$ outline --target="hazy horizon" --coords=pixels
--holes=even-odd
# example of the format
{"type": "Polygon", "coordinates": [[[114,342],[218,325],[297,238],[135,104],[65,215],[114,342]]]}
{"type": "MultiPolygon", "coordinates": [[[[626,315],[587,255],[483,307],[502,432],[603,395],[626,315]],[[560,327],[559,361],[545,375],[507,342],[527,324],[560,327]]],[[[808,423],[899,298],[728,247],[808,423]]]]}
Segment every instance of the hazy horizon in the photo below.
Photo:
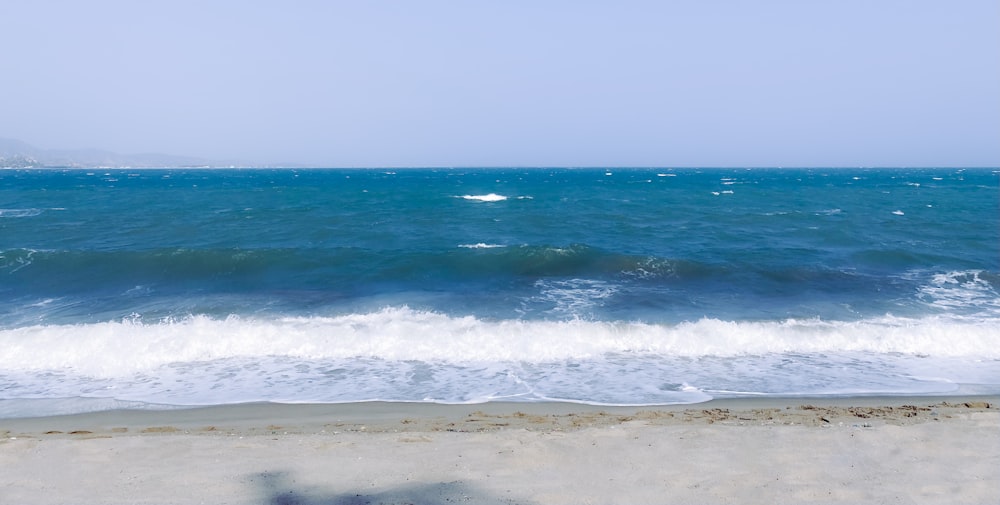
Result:
{"type": "Polygon", "coordinates": [[[447,2],[203,2],[52,1],[0,3],[0,15],[12,21],[0,35],[0,62],[12,77],[1,84],[0,135],[49,150],[99,149],[122,154],[152,153],[245,163],[339,168],[508,167],[1000,167],[1000,3],[990,1],[806,2],[447,2]]]}

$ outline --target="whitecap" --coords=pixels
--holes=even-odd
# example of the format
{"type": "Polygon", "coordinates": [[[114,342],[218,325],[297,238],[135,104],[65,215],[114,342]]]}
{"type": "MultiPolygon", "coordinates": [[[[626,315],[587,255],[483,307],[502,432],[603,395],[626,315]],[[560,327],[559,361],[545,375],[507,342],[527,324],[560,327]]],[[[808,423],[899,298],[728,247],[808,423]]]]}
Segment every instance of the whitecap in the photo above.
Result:
{"type": "Polygon", "coordinates": [[[489,244],[480,242],[475,244],[462,244],[457,247],[461,248],[478,249],[503,248],[507,246],[500,244],[489,244]]]}
{"type": "Polygon", "coordinates": [[[469,200],[485,202],[494,202],[507,200],[509,198],[506,196],[493,193],[488,194],[480,195],[464,195],[460,197],[466,200],[469,200]]]}
{"type": "Polygon", "coordinates": [[[1000,315],[1000,294],[988,280],[983,270],[964,270],[934,274],[925,285],[920,288],[920,298],[929,305],[949,312],[969,310],[982,314],[991,314],[1000,315]]]}

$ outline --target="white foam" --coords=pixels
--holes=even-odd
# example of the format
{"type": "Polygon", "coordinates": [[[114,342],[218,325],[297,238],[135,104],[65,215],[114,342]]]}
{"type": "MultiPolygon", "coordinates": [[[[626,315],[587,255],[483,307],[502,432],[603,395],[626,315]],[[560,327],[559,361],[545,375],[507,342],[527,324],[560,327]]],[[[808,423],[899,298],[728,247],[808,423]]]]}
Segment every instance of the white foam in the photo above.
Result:
{"type": "MultiPolygon", "coordinates": [[[[328,317],[292,317],[269,319],[190,317],[178,320],[149,323],[132,320],[73,325],[40,325],[0,330],[0,370],[67,371],[93,377],[117,377],[177,363],[193,363],[232,358],[284,357],[310,360],[367,358],[381,360],[462,363],[489,363],[519,361],[535,363],[591,358],[612,353],[640,353],[669,357],[739,356],[775,353],[819,353],[838,352],[899,353],[924,356],[969,356],[985,359],[1000,359],[996,338],[1000,333],[1000,319],[964,320],[943,317],[909,318],[885,317],[853,322],[810,320],[789,320],[777,322],[739,322],[708,319],[672,325],[650,324],[640,322],[489,320],[393,307],[374,312],[328,317]]],[[[559,302],[573,304],[580,289],[560,292],[554,287],[551,296],[567,295],[559,302]]],[[[584,286],[591,302],[602,292],[600,286],[584,286]]]]}
{"type": "Polygon", "coordinates": [[[980,313],[1000,315],[1000,295],[988,281],[983,276],[983,270],[966,270],[964,271],[955,271],[933,275],[928,283],[920,288],[920,298],[930,305],[951,312],[966,310],[974,310],[980,313]]]}
{"type": "Polygon", "coordinates": [[[535,282],[535,287],[539,289],[539,295],[530,300],[531,305],[547,304],[552,307],[545,311],[550,314],[565,315],[574,315],[585,314],[602,305],[618,291],[618,286],[605,281],[585,279],[572,279],[568,280],[540,280],[535,282]]]}
{"type": "Polygon", "coordinates": [[[988,395],[1000,390],[1000,352],[993,343],[1000,330],[998,319],[971,321],[940,318],[906,319],[888,317],[850,323],[817,321],[738,322],[709,319],[673,325],[659,325],[631,322],[491,320],[398,308],[333,317],[298,317],[262,319],[192,317],[146,324],[138,320],[62,326],[35,326],[0,331],[0,417],[43,415],[129,406],[119,402],[165,405],[204,405],[264,401],[291,402],[428,401],[443,403],[473,403],[498,400],[541,401],[561,400],[592,404],[629,405],[700,402],[717,396],[768,395],[951,394],[970,384],[988,395]]]}
{"type": "Polygon", "coordinates": [[[469,200],[485,202],[494,202],[507,200],[509,198],[506,196],[493,193],[482,195],[464,195],[460,197],[464,199],[469,200]]]}
{"type": "Polygon", "coordinates": [[[480,242],[475,244],[462,244],[458,246],[460,248],[479,249],[503,248],[507,246],[500,244],[489,244],[480,242]]]}
{"type": "Polygon", "coordinates": [[[10,269],[5,273],[11,274],[32,264],[33,260],[33,256],[39,251],[29,249],[24,256],[15,254],[11,259],[7,257],[9,253],[7,252],[0,251],[0,269],[10,269]]]}
{"type": "Polygon", "coordinates": [[[42,214],[43,210],[35,208],[30,208],[26,209],[0,209],[0,218],[15,218],[34,217],[42,214]]]}

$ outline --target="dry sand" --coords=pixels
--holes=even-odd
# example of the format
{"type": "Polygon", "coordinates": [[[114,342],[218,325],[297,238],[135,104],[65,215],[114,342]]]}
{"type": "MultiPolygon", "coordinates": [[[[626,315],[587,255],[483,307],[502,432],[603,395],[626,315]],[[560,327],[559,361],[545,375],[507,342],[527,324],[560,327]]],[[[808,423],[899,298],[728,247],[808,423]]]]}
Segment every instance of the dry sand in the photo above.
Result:
{"type": "Polygon", "coordinates": [[[270,505],[503,503],[545,504],[678,503],[1000,503],[1000,411],[996,397],[963,398],[859,398],[839,400],[730,400],[683,406],[643,408],[602,408],[578,405],[507,403],[453,406],[388,403],[325,405],[258,404],[165,411],[121,411],[41,418],[0,420],[0,504],[265,504],[270,505]]]}

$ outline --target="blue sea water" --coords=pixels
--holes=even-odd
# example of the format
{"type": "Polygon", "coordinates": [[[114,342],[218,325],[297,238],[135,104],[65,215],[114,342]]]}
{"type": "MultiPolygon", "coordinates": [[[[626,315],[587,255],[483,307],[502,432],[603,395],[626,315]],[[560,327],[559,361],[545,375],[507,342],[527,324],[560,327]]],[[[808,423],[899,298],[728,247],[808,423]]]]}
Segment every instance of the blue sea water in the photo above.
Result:
{"type": "Polygon", "coordinates": [[[331,402],[378,400],[457,402],[562,400],[598,404],[694,403],[716,397],[745,396],[1000,393],[1000,171],[988,169],[496,169],[428,170],[0,170],[0,418],[122,407],[224,404],[250,401],[331,402]]]}

